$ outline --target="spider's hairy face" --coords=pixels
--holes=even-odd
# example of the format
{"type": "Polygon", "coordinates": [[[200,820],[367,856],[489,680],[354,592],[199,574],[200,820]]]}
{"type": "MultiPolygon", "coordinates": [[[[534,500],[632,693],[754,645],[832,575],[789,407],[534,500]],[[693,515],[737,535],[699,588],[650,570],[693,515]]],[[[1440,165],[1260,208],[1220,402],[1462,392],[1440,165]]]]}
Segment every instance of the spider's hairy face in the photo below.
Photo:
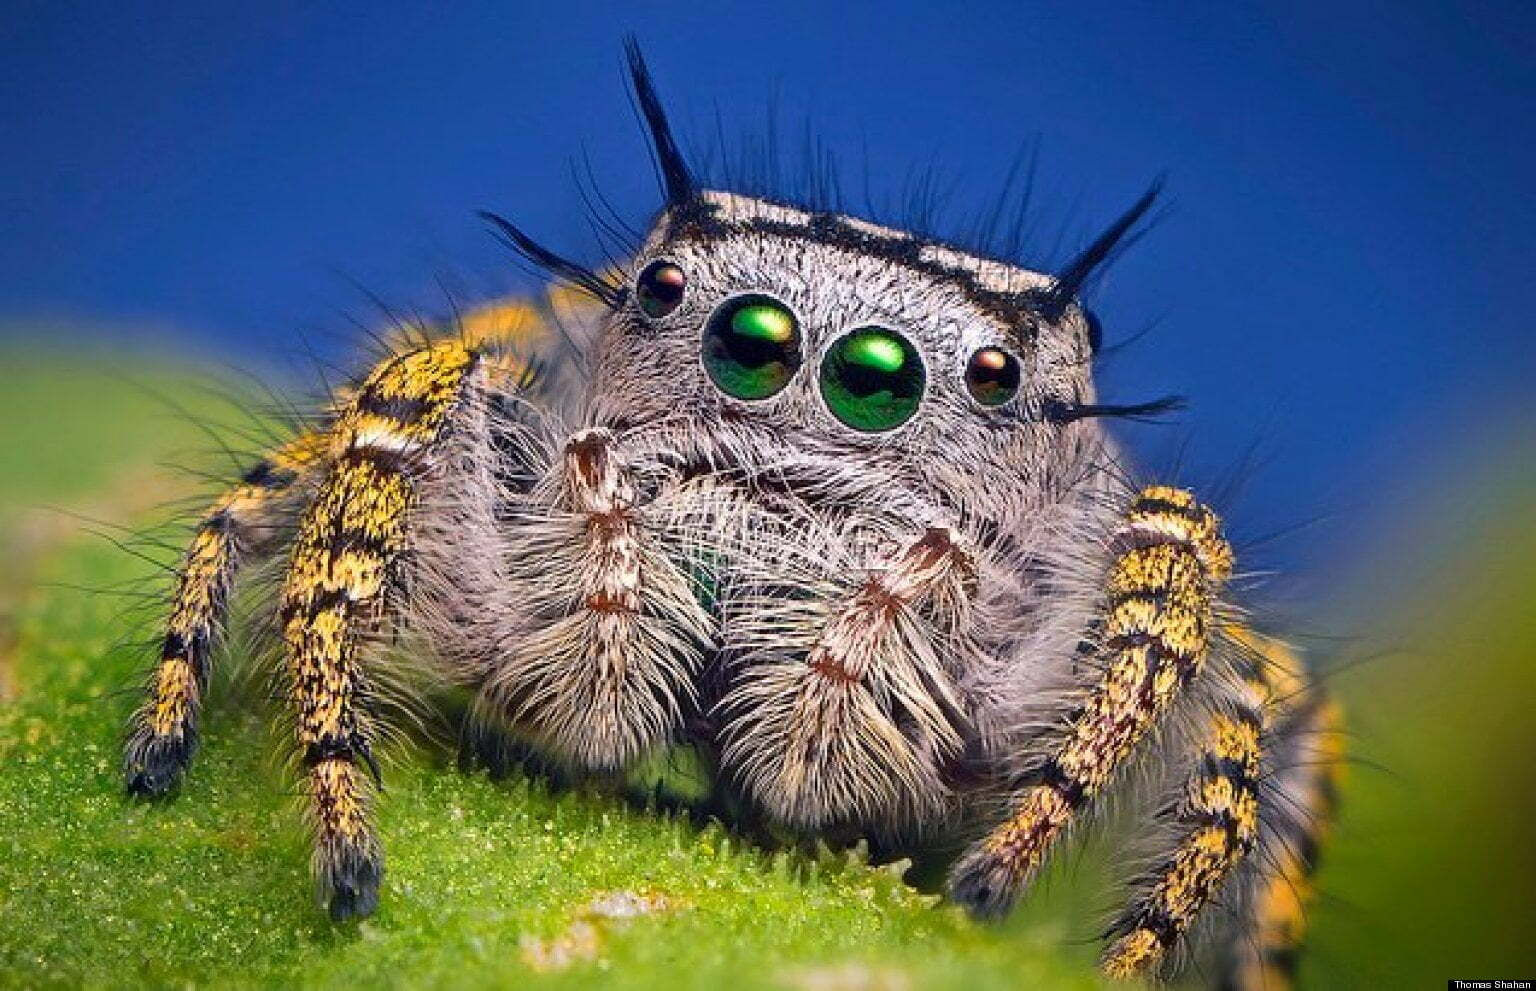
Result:
{"type": "Polygon", "coordinates": [[[1088,322],[1076,306],[1049,320],[1035,303],[1051,277],[845,216],[803,210],[727,193],[706,191],[663,212],[634,265],[629,291],[602,334],[594,384],[596,423],[626,431],[662,432],[681,439],[717,466],[734,467],[749,457],[787,466],[807,455],[865,465],[880,477],[953,506],[973,507],[1017,491],[1022,480],[1041,487],[1069,441],[1049,413],[1054,404],[1093,402],[1088,322]]]}

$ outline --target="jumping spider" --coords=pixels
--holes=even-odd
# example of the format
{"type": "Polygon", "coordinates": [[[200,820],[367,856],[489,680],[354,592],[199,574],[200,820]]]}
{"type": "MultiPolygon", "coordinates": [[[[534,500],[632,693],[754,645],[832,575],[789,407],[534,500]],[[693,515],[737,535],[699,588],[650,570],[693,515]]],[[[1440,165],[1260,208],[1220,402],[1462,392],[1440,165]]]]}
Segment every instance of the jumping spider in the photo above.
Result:
{"type": "Polygon", "coordinates": [[[1044,274],[850,216],[701,187],[678,149],[639,52],[628,59],[667,198],[627,274],[599,275],[551,253],[499,218],[500,233],[525,256],[601,301],[590,343],[559,352],[536,373],[509,340],[458,325],[390,356],[335,401],[321,425],[264,458],[204,516],[183,562],[159,662],[125,748],[128,791],[152,797],[173,788],[190,759],[213,646],[237,567],[256,556],[288,555],[276,611],[314,838],[314,867],[334,919],[373,912],[384,863],[370,817],[375,721],[369,658],[382,630],[406,631],[476,696],[475,712],[552,761],[587,772],[617,772],[684,740],[712,758],[720,785],[770,822],[809,834],[855,830],[897,837],[945,831],[973,840],[949,872],[949,896],[984,917],[1006,913],[1066,835],[1116,795],[1154,794],[1161,850],[1110,931],[1102,967],[1113,976],[1172,970],[1201,912],[1218,899],[1227,910],[1213,942],[1221,974],[1238,988],[1281,988],[1301,935],[1300,915],[1338,764],[1336,713],[1284,646],[1249,631],[1227,594],[1234,561],[1217,516],[1183,489],[1132,484],[1102,418],[1159,408],[1098,405],[1091,373],[1098,328],[1077,297],[1084,282],[1146,213],[1155,187],[1058,274],[1044,274]]]}

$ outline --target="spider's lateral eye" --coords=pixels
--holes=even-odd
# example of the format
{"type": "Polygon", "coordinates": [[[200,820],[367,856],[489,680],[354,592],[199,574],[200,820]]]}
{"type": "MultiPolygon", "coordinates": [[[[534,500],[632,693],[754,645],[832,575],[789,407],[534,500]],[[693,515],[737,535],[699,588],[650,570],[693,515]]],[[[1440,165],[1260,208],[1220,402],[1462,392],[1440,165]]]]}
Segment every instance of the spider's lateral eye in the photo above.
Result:
{"type": "Polygon", "coordinates": [[[767,296],[747,295],[732,300],[715,311],[705,328],[702,357],[704,365],[713,382],[726,394],[739,399],[756,400],[770,398],[786,386],[802,362],[799,325],[793,314],[781,303],[767,296]]]}
{"type": "Polygon", "coordinates": [[[666,260],[657,260],[648,265],[641,273],[636,284],[636,301],[643,314],[653,319],[659,319],[672,313],[681,303],[687,283],[686,275],[680,267],[666,260]]]}
{"type": "Polygon", "coordinates": [[[824,356],[820,371],[821,390],[829,409],[844,424],[862,432],[877,432],[893,429],[908,420],[918,409],[926,382],[926,371],[916,348],[902,335],[882,327],[863,327],[855,330],[836,341],[824,356]]]}
{"type": "Polygon", "coordinates": [[[998,348],[988,347],[977,350],[968,361],[965,373],[966,386],[973,399],[982,406],[993,407],[1002,405],[1017,395],[1021,378],[1019,361],[1016,357],[998,348]]]}

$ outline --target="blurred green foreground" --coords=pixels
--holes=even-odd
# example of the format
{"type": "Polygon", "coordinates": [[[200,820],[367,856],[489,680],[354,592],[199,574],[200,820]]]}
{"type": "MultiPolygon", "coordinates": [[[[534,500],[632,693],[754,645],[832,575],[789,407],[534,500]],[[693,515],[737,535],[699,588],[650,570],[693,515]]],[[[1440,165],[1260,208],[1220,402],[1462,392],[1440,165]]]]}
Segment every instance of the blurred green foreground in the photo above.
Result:
{"type": "MultiPolygon", "coordinates": [[[[977,926],[883,870],[844,855],[770,856],[715,828],[702,830],[592,794],[554,796],[542,787],[456,771],[447,751],[402,750],[388,768],[380,816],[390,864],[380,914],[362,925],[332,927],[309,896],[305,843],[291,790],[249,689],[212,699],[204,747],[178,799],[151,807],[122,799],[116,747],[147,653],[113,645],[149,631],[133,625],[141,593],[164,587],[155,567],[89,531],[154,519],[152,508],[197,491],[197,483],[156,463],[209,464],[207,435],[171,412],[156,391],[197,413],[223,408],[180,375],[146,366],[113,373],[36,356],[7,354],[0,400],[0,971],[0,986],[568,986],[788,988],[1100,987],[1092,969],[1099,919],[1115,905],[1091,858],[1064,857],[1027,906],[1003,926],[977,926]]],[[[1325,896],[1302,973],[1305,987],[1440,987],[1448,977],[1536,977],[1536,609],[1531,608],[1536,569],[1535,482],[1511,472],[1452,491],[1398,543],[1414,553],[1380,562],[1393,602],[1363,598],[1386,652],[1337,676],[1356,732],[1343,820],[1321,880],[1325,896]]],[[[1353,577],[1375,585],[1365,566],[1353,577]]]]}

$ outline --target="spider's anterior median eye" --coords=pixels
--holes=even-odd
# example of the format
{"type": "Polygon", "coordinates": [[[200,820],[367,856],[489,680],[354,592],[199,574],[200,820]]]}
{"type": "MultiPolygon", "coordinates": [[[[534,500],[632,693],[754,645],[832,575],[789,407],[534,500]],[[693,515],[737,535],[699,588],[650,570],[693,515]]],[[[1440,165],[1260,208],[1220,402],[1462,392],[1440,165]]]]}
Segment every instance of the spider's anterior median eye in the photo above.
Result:
{"type": "Polygon", "coordinates": [[[988,347],[976,351],[968,362],[965,374],[966,386],[973,399],[983,406],[998,406],[1007,402],[1017,394],[1020,381],[1020,364],[1017,358],[1000,349],[988,347]]]}
{"type": "Polygon", "coordinates": [[[767,296],[751,295],[736,298],[715,311],[705,329],[702,359],[709,376],[723,392],[736,398],[752,400],[769,398],[784,388],[801,364],[801,345],[799,328],[794,316],[784,305],[767,296]]]}
{"type": "Polygon", "coordinates": [[[920,402],[926,381],[926,372],[916,348],[903,336],[885,328],[868,327],[855,330],[833,343],[823,360],[820,375],[822,393],[829,408],[840,421],[856,430],[874,432],[893,429],[908,420],[915,412],[920,402]]]}
{"type": "Polygon", "coordinates": [[[686,275],[679,266],[664,260],[654,261],[644,269],[637,280],[636,295],[638,306],[645,315],[652,318],[662,318],[674,311],[682,301],[686,284],[686,275]]]}

